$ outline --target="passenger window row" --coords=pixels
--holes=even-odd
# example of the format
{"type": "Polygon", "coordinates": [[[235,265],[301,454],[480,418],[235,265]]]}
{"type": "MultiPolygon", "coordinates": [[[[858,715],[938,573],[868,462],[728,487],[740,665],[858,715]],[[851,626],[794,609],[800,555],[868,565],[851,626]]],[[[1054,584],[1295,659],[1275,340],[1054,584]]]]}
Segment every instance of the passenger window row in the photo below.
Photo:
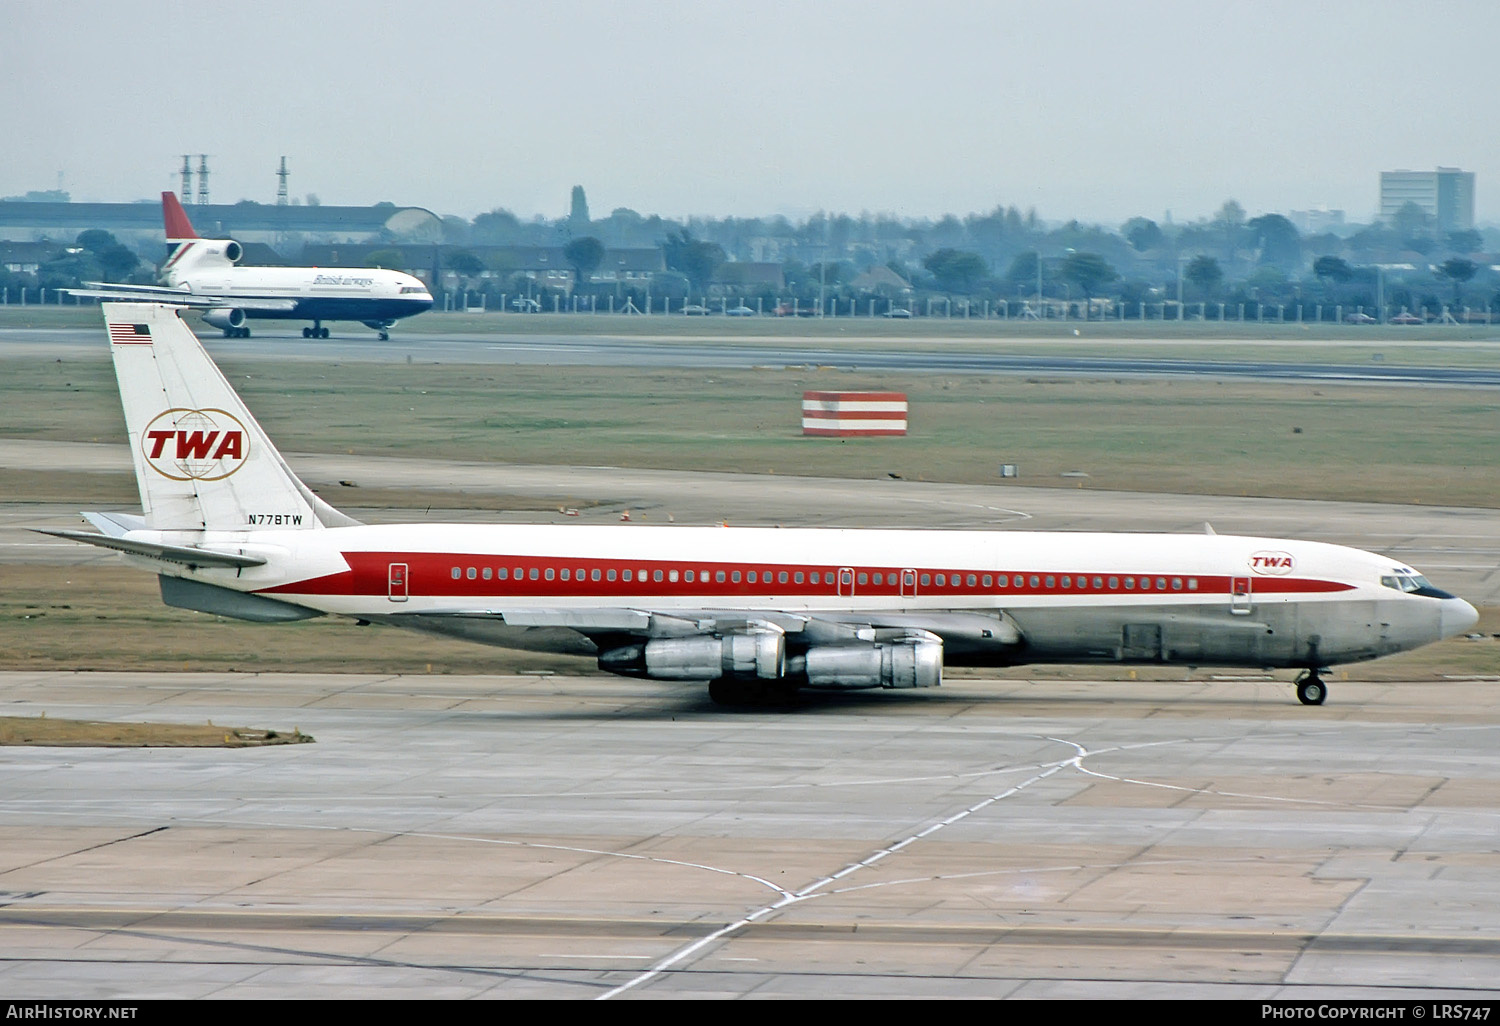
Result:
{"type": "MultiPolygon", "coordinates": [[[[837,576],[833,571],[739,570],[621,568],[545,567],[451,567],[452,580],[545,581],[685,583],[835,585],[837,576]]],[[[1199,585],[1197,578],[1103,575],[955,574],[923,572],[919,575],[920,588],[965,588],[1016,592],[1037,591],[1198,591],[1199,585]]],[[[858,586],[896,587],[901,579],[899,573],[860,571],[855,576],[858,586]]]]}

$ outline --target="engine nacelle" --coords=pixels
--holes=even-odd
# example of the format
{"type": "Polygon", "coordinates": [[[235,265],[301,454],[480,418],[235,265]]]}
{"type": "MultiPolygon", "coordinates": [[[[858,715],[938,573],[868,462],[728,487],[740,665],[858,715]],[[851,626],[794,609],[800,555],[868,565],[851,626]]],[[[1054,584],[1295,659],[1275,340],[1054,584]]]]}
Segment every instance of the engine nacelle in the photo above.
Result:
{"type": "Polygon", "coordinates": [[[238,308],[214,308],[207,311],[202,315],[205,322],[216,328],[223,330],[238,329],[244,326],[246,318],[245,312],[238,308]]]}
{"type": "Polygon", "coordinates": [[[842,689],[936,687],[942,682],[943,646],[941,638],[927,631],[911,631],[900,637],[863,645],[832,645],[811,647],[799,662],[803,663],[802,671],[809,686],[842,689]]]}
{"type": "Polygon", "coordinates": [[[778,631],[754,631],[721,636],[696,636],[677,638],[661,638],[611,649],[600,654],[598,662],[601,669],[620,674],[662,680],[711,680],[724,678],[775,680],[784,676],[786,668],[784,635],[778,631]]]}

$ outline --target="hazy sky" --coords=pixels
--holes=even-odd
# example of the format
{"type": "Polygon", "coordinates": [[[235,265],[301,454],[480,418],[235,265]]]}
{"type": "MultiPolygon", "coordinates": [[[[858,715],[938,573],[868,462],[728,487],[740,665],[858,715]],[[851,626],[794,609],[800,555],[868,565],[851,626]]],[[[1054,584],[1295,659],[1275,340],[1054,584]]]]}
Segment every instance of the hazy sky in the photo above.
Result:
{"type": "Polygon", "coordinates": [[[1199,219],[1234,197],[1252,214],[1327,206],[1366,220],[1376,209],[1379,171],[1457,166],[1476,172],[1478,219],[1500,221],[1499,4],[1496,0],[911,0],[527,0],[169,2],[165,0],[0,0],[0,196],[63,186],[77,200],[132,201],[178,187],[182,153],[209,153],[213,202],[275,201],[278,158],[288,156],[292,196],[314,193],[326,204],[392,202],[467,216],[502,206],[524,217],[565,215],[572,185],[584,185],[594,217],[621,206],[671,216],[888,212],[911,217],[1033,206],[1042,217],[1117,224],[1131,215],[1199,219]]]}

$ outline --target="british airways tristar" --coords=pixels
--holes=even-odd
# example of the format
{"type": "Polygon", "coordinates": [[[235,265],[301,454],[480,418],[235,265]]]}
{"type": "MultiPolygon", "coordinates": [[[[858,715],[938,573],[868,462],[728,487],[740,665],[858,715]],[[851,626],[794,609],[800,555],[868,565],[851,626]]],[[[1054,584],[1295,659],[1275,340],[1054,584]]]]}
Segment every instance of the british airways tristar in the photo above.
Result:
{"type": "Polygon", "coordinates": [[[333,614],[510,647],[587,654],[611,672],[667,681],[706,681],[717,702],[786,698],[795,688],[907,688],[939,685],[944,663],[973,666],[1060,663],[1211,665],[1302,669],[1297,695],[1305,705],[1324,701],[1326,668],[1410,649],[1463,632],[1478,619],[1471,604],[1435,588],[1412,568],[1385,556],[1326,543],[1212,535],[606,526],[363,525],[331,508],[298,480],[180,317],[168,306],[106,303],[104,310],[145,515],[84,514],[101,532],[45,532],[121,551],[130,562],[157,573],[167,604],[254,621],[277,622],[333,614]]]}
{"type": "Polygon", "coordinates": [[[175,247],[159,273],[160,286],[91,282],[89,289],[72,290],[78,295],[109,299],[163,302],[202,309],[204,322],[222,330],[226,338],[249,338],[251,318],[311,321],[313,326],[302,329],[303,338],[328,338],[325,321],[358,321],[377,331],[381,340],[389,340],[389,329],[397,319],[420,313],[434,305],[428,287],[414,276],[393,270],[298,267],[238,267],[243,251],[238,241],[201,239],[173,192],[161,193],[166,239],[175,247]]]}

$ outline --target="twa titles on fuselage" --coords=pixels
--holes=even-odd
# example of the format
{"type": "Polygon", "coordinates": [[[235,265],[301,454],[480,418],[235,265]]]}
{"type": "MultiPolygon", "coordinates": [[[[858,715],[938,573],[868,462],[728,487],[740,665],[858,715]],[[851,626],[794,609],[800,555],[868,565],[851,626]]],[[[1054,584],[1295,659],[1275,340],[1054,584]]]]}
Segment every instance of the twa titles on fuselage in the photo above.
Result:
{"type": "Polygon", "coordinates": [[[176,606],[269,623],[331,614],[517,648],[588,654],[609,672],[667,681],[707,681],[716,701],[784,698],[797,688],[924,688],[940,684],[944,665],[1007,666],[1037,662],[1299,668],[1298,695],[1306,705],[1324,701],[1326,668],[1408,650],[1463,632],[1477,621],[1474,606],[1433,586],[1413,568],[1373,552],[1309,541],[1214,535],[590,526],[363,525],[333,509],[298,480],[176,312],[167,306],[107,303],[104,308],[145,515],[86,514],[100,532],[47,532],[122,551],[130,561],[160,574],[163,599],[176,606]]]}
{"type": "Polygon", "coordinates": [[[226,337],[249,338],[248,320],[259,319],[311,321],[313,326],[303,329],[303,338],[328,338],[324,321],[358,321],[376,330],[381,340],[389,339],[389,329],[397,320],[428,310],[434,302],[426,285],[412,275],[386,269],[336,269],[309,267],[240,267],[244,249],[233,239],[202,239],[194,229],[184,209],[171,192],[162,193],[164,223],[168,242],[175,247],[159,273],[157,286],[94,282],[74,294],[112,300],[151,301],[201,309],[204,321],[221,330],[226,337]]]}

